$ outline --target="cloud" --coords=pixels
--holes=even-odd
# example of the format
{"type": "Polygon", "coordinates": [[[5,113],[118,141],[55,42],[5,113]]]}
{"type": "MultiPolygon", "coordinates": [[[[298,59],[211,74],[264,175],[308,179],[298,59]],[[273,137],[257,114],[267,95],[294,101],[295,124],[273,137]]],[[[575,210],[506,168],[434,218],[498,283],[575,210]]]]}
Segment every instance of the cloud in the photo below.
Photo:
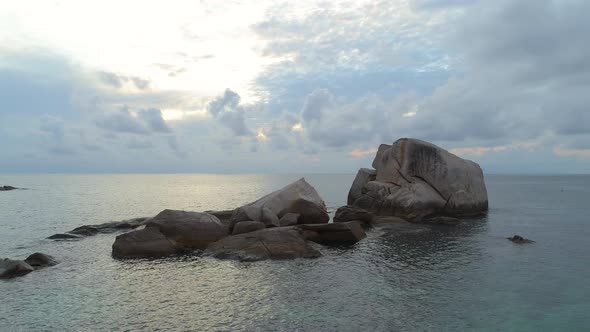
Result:
{"type": "Polygon", "coordinates": [[[128,76],[116,74],[111,72],[99,71],[97,74],[99,79],[102,83],[114,88],[119,89],[125,86],[129,82],[136,88],[140,90],[144,90],[148,88],[151,82],[149,80],[134,76],[128,76]]]}
{"type": "Polygon", "coordinates": [[[137,117],[153,131],[156,132],[167,133],[172,131],[168,126],[165,120],[163,119],[161,109],[149,108],[150,109],[140,110],[137,113],[137,117]]]}
{"type": "Polygon", "coordinates": [[[224,93],[211,101],[207,107],[208,112],[223,125],[228,128],[237,136],[247,136],[252,135],[252,133],[245,123],[245,108],[240,104],[241,98],[237,93],[227,88],[224,93]]]}

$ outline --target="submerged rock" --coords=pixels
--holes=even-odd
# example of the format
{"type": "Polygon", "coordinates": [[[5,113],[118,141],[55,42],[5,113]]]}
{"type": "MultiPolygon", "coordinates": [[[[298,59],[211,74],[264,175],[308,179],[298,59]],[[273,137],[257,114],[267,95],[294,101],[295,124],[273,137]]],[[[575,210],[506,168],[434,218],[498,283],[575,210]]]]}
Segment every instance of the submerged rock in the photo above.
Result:
{"type": "Polygon", "coordinates": [[[88,236],[92,236],[101,233],[111,233],[123,230],[137,228],[146,224],[152,218],[143,217],[120,221],[116,221],[94,225],[85,225],[75,228],[68,232],[55,234],[47,238],[50,239],[59,240],[70,239],[79,239],[88,236]]]}
{"type": "Polygon", "coordinates": [[[57,240],[69,240],[80,239],[84,237],[81,235],[65,233],[59,233],[48,237],[48,239],[57,240]]]}
{"type": "Polygon", "coordinates": [[[521,244],[530,243],[534,243],[535,241],[528,239],[525,238],[519,235],[515,235],[511,237],[506,238],[515,243],[521,244]]]}
{"type": "Polygon", "coordinates": [[[315,258],[322,255],[307,243],[300,229],[293,227],[274,227],[243,234],[229,236],[209,245],[206,251],[207,254],[217,258],[226,259],[235,259],[245,261],[253,261],[271,259],[315,258]]]}
{"type": "Polygon", "coordinates": [[[236,235],[240,234],[247,233],[259,230],[264,229],[266,228],[265,224],[259,221],[243,221],[236,223],[232,231],[232,235],[236,235]]]}
{"type": "Polygon", "coordinates": [[[25,275],[36,270],[32,266],[25,262],[21,260],[13,260],[6,258],[4,259],[0,259],[0,278],[12,278],[25,275]]]}
{"type": "Polygon", "coordinates": [[[367,236],[359,221],[349,221],[347,222],[343,222],[324,224],[304,224],[296,226],[304,231],[304,235],[307,240],[323,244],[353,244],[361,240],[367,236]]]}
{"type": "Polygon", "coordinates": [[[25,262],[31,266],[36,269],[53,266],[57,265],[59,262],[52,256],[43,253],[37,252],[36,252],[27,257],[24,261],[25,262]]]}
{"type": "Polygon", "coordinates": [[[117,236],[112,246],[112,256],[116,258],[133,258],[158,257],[170,255],[178,251],[176,244],[168,239],[155,227],[151,227],[140,230],[128,232],[117,236]]]}
{"type": "Polygon", "coordinates": [[[300,215],[298,223],[328,223],[329,217],[325,204],[313,186],[306,182],[304,177],[294,182],[255,201],[245,206],[267,208],[275,214],[279,219],[288,213],[295,213],[300,215]]]}
{"type": "Polygon", "coordinates": [[[459,157],[433,144],[416,139],[402,138],[390,145],[382,144],[379,148],[373,162],[374,172],[361,168],[351,187],[348,198],[350,204],[367,210],[376,215],[384,215],[397,216],[410,221],[421,221],[428,217],[438,216],[457,217],[470,216],[485,213],[488,208],[487,192],[482,171],[478,164],[459,157]]]}

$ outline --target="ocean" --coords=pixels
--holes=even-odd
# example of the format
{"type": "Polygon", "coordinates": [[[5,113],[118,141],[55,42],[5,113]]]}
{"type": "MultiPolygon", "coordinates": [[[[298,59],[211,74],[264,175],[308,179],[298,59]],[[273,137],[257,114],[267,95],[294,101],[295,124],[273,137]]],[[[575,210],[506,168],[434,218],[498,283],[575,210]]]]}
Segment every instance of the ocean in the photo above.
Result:
{"type": "Polygon", "coordinates": [[[76,241],[51,241],[45,237],[83,225],[154,215],[166,208],[199,211],[237,207],[304,176],[319,192],[332,212],[344,204],[354,175],[231,175],[185,174],[163,175],[126,174],[122,175],[0,175],[0,184],[28,188],[0,193],[0,257],[23,259],[37,250],[55,256],[62,263],[18,278],[0,281],[0,331],[395,331],[590,331],[590,265],[588,259],[590,244],[590,176],[520,176],[486,175],[490,209],[487,217],[465,221],[457,226],[429,226],[419,232],[401,232],[395,229],[377,228],[368,231],[368,237],[350,248],[320,248],[323,258],[283,261],[240,262],[188,255],[162,259],[114,260],[110,250],[116,234],[101,234],[76,241]],[[514,244],[505,238],[516,234],[535,240],[532,244],[514,244]]]}

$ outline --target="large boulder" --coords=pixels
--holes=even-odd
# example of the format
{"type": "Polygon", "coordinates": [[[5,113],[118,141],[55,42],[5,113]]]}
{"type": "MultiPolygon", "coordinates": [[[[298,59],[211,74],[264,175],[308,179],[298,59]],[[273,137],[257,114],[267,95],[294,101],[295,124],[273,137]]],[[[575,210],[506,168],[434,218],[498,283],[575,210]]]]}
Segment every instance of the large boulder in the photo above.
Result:
{"type": "Polygon", "coordinates": [[[253,261],[271,259],[315,258],[322,255],[307,243],[301,231],[294,227],[275,227],[238,235],[229,236],[209,245],[206,252],[213,257],[225,259],[235,259],[245,261],[253,261]]]}
{"type": "Polygon", "coordinates": [[[236,235],[240,234],[247,233],[259,230],[264,229],[266,228],[265,224],[259,221],[243,221],[236,223],[232,231],[232,235],[236,235]]]}
{"type": "Polygon", "coordinates": [[[298,180],[251,203],[245,205],[252,207],[267,208],[275,214],[279,219],[288,213],[296,213],[300,215],[298,221],[300,223],[312,224],[321,223],[328,223],[329,217],[325,204],[313,186],[306,182],[304,178],[298,180]]]}
{"type": "Polygon", "coordinates": [[[228,229],[218,218],[210,214],[203,212],[192,212],[166,209],[146,223],[146,229],[152,228],[156,228],[169,240],[173,241],[178,248],[185,249],[204,249],[211,243],[216,241],[228,235],[228,229]]]}
{"type": "Polygon", "coordinates": [[[112,256],[116,258],[132,258],[155,257],[168,256],[178,251],[177,247],[175,243],[167,238],[155,227],[151,227],[140,230],[133,231],[117,236],[113,245],[112,246],[112,256]]]}
{"type": "Polygon", "coordinates": [[[7,258],[5,259],[0,259],[0,278],[4,279],[16,277],[25,275],[35,270],[32,266],[25,262],[21,260],[12,260],[7,258]]]}
{"type": "Polygon", "coordinates": [[[416,139],[402,138],[390,145],[381,144],[372,165],[375,169],[375,174],[368,171],[359,171],[349,193],[349,204],[368,210],[376,215],[386,215],[397,216],[412,221],[421,221],[427,217],[438,216],[460,217],[476,215],[486,212],[489,207],[483,173],[478,164],[461,158],[433,144],[416,139]],[[362,185],[360,196],[358,187],[362,185]]]}
{"type": "Polygon", "coordinates": [[[366,237],[366,233],[361,226],[359,221],[351,221],[345,222],[323,224],[306,224],[298,225],[297,227],[303,230],[306,239],[315,242],[323,244],[353,244],[361,240],[366,237]]]}
{"type": "Polygon", "coordinates": [[[279,221],[279,227],[292,226],[293,226],[299,223],[299,219],[300,215],[296,213],[287,213],[281,217],[279,221]]]}

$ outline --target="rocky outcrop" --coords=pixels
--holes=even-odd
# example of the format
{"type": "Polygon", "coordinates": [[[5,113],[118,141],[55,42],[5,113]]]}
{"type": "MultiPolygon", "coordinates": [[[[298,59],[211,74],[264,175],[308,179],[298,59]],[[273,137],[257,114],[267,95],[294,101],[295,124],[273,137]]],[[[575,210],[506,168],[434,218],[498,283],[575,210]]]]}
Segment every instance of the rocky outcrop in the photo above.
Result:
{"type": "Polygon", "coordinates": [[[57,265],[58,261],[52,256],[37,252],[31,255],[24,260],[14,260],[6,258],[4,259],[0,259],[0,279],[14,278],[15,277],[23,276],[31,272],[47,267],[57,265]]]}
{"type": "Polygon", "coordinates": [[[123,230],[135,229],[146,224],[152,218],[142,217],[120,221],[116,221],[94,225],[85,225],[75,228],[69,232],[55,234],[47,238],[49,239],[58,240],[74,240],[89,236],[95,235],[99,233],[111,233],[123,230]]]}
{"type": "Polygon", "coordinates": [[[275,227],[238,235],[232,235],[211,244],[206,250],[206,254],[217,258],[226,259],[235,259],[243,261],[254,261],[270,259],[316,258],[322,255],[307,243],[302,233],[298,228],[292,227],[275,227]]]}
{"type": "Polygon", "coordinates": [[[176,253],[178,249],[175,243],[166,238],[156,227],[152,227],[130,232],[123,234],[117,236],[112,248],[112,256],[116,258],[133,258],[156,257],[167,256],[176,253]]]}
{"type": "Polygon", "coordinates": [[[376,171],[364,169],[359,171],[350,190],[348,198],[349,204],[365,209],[376,215],[397,216],[412,221],[421,221],[434,216],[460,217],[477,215],[486,212],[488,208],[487,192],[482,171],[478,164],[461,158],[433,144],[416,139],[402,138],[390,145],[383,144],[379,147],[372,165],[376,171]]]}
{"type": "Polygon", "coordinates": [[[5,186],[0,186],[0,191],[7,191],[11,190],[20,189],[12,186],[3,185],[5,186]]]}
{"type": "Polygon", "coordinates": [[[359,221],[350,221],[348,222],[344,222],[324,224],[305,224],[296,226],[304,231],[304,235],[307,240],[323,244],[353,244],[361,240],[367,236],[359,221]]]}
{"type": "Polygon", "coordinates": [[[264,229],[266,228],[265,224],[259,221],[243,221],[236,223],[232,231],[232,235],[236,235],[240,234],[247,233],[259,230],[264,229]]]}
{"type": "Polygon", "coordinates": [[[304,178],[298,180],[251,203],[245,205],[251,207],[266,208],[273,212],[279,219],[288,213],[294,213],[299,214],[298,222],[307,224],[328,223],[329,217],[325,204],[313,186],[306,182],[304,178]]]}
{"type": "Polygon", "coordinates": [[[336,212],[333,219],[334,223],[346,222],[351,221],[359,221],[365,224],[370,224],[373,218],[372,214],[368,211],[364,209],[354,206],[349,205],[338,208],[336,212]]]}

